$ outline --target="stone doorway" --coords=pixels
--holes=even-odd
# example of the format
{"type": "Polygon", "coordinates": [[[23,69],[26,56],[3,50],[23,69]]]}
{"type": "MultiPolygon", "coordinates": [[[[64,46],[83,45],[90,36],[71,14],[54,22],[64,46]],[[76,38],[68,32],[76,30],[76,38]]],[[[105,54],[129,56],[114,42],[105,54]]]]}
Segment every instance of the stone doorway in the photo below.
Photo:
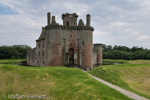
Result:
{"type": "Polygon", "coordinates": [[[69,50],[69,66],[73,66],[74,64],[74,50],[75,49],[71,48],[69,50]]]}

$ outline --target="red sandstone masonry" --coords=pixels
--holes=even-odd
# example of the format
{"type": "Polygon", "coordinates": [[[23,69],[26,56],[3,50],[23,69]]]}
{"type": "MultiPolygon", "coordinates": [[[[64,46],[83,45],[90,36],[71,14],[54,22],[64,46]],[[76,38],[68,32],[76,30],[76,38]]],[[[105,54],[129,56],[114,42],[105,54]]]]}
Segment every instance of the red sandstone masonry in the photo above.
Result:
{"type": "Polygon", "coordinates": [[[42,27],[42,32],[40,36],[36,41],[36,48],[33,50],[29,50],[27,54],[27,64],[33,66],[75,66],[82,67],[88,69],[93,68],[94,65],[98,65],[102,63],[102,46],[98,48],[96,44],[94,48],[93,47],[93,34],[94,28],[90,26],[91,20],[90,22],[91,17],[88,13],[88,16],[87,14],[86,21],[87,19],[86,26],[81,19],[79,23],[77,23],[77,21],[78,15],[75,13],[71,14],[67,13],[66,14],[62,14],[63,24],[64,25],[60,25],[56,22],[55,17],[54,15],[52,18],[52,23],[51,20],[51,15],[49,12],[47,15],[48,22],[47,23],[48,25],[44,27],[42,27]],[[33,61],[34,59],[34,63],[33,61]]]}

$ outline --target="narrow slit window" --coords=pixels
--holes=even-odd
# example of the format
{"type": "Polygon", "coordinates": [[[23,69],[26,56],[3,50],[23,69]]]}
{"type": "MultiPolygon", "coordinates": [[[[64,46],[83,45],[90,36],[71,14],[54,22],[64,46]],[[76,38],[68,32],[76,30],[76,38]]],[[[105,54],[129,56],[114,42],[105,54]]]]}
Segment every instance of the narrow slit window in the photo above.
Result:
{"type": "Polygon", "coordinates": [[[84,46],[84,41],[82,43],[84,46]]]}
{"type": "Polygon", "coordinates": [[[67,26],[69,26],[69,21],[66,22],[67,26]]]}

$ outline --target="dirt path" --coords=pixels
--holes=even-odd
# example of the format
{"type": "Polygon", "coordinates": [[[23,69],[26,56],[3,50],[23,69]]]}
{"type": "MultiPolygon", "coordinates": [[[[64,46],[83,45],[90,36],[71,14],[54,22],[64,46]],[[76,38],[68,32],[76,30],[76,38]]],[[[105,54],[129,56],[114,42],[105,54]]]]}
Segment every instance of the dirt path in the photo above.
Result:
{"type": "Polygon", "coordinates": [[[136,100],[150,100],[150,99],[148,99],[144,97],[142,97],[134,93],[121,88],[108,82],[94,76],[84,71],[86,73],[98,81],[116,90],[120,92],[128,97],[133,99],[136,100]]]}

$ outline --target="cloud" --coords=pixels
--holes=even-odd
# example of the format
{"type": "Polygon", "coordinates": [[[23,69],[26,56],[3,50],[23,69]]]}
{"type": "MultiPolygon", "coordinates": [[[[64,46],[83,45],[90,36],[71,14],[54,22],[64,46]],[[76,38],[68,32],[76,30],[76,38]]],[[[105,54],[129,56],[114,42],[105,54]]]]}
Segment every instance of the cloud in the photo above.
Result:
{"type": "Polygon", "coordinates": [[[111,25],[116,26],[122,26],[129,25],[127,23],[123,22],[115,22],[111,23],[111,25]]]}
{"type": "Polygon", "coordinates": [[[111,34],[111,33],[103,31],[99,31],[95,30],[94,32],[94,36],[95,35],[103,36],[102,35],[104,36],[105,34],[105,36],[109,34],[111,34]]]}
{"type": "Polygon", "coordinates": [[[79,16],[78,20],[82,18],[85,24],[86,20],[86,14],[91,14],[91,24],[94,28],[95,29],[93,35],[94,39],[94,42],[115,45],[125,45],[130,47],[133,46],[142,46],[146,48],[150,48],[150,45],[146,45],[144,44],[150,42],[150,27],[149,29],[150,23],[150,1],[148,0],[120,0],[116,2],[116,0],[95,0],[94,2],[90,0],[64,0],[66,1],[58,0],[42,0],[44,1],[39,0],[33,1],[35,0],[0,0],[0,14],[0,45],[26,44],[31,46],[34,47],[35,45],[35,41],[40,35],[41,31],[41,27],[45,26],[47,23],[47,17],[46,19],[47,12],[51,12],[51,14],[56,16],[56,22],[62,24],[61,14],[66,12],[71,13],[77,13],[79,16]]]}
{"type": "Polygon", "coordinates": [[[126,32],[134,35],[139,35],[137,34],[141,33],[136,30],[130,29],[125,29],[126,32]]]}
{"type": "Polygon", "coordinates": [[[141,36],[137,38],[139,39],[138,40],[142,41],[145,40],[150,39],[150,36],[141,36]]]}

